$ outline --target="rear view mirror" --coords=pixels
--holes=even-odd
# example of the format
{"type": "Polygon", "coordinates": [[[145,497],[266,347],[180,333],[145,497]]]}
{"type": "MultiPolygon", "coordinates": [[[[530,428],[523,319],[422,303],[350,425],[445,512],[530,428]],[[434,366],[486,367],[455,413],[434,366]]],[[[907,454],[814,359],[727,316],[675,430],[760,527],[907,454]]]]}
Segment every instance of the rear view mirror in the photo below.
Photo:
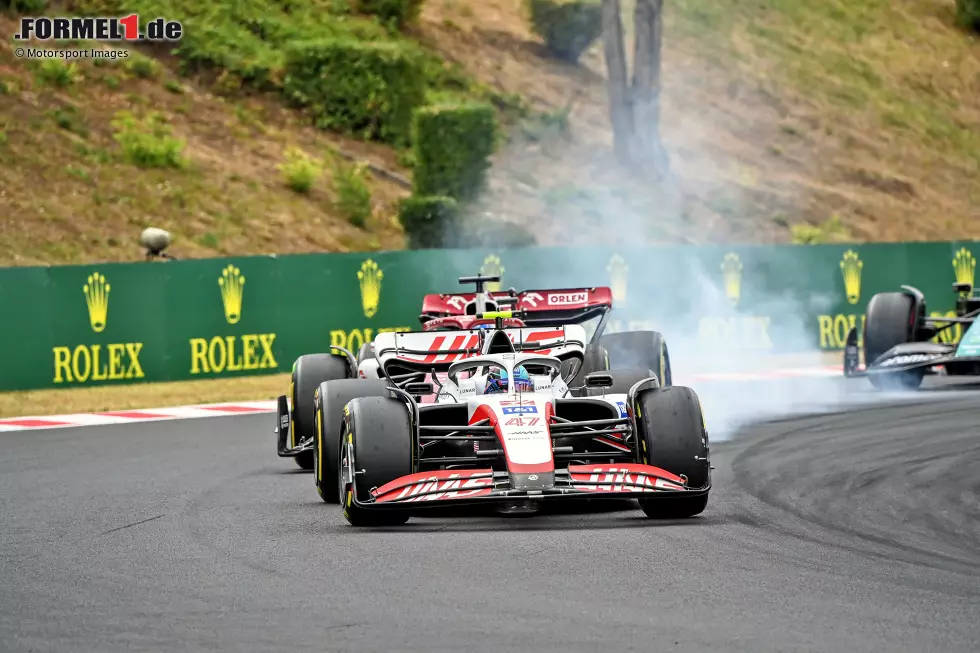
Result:
{"type": "Polygon", "coordinates": [[[410,394],[417,396],[434,394],[434,387],[432,383],[409,383],[404,386],[404,390],[410,394]]]}
{"type": "Polygon", "coordinates": [[[605,388],[612,387],[614,383],[613,378],[610,374],[597,372],[589,374],[585,377],[585,383],[587,387],[598,388],[605,388]]]}

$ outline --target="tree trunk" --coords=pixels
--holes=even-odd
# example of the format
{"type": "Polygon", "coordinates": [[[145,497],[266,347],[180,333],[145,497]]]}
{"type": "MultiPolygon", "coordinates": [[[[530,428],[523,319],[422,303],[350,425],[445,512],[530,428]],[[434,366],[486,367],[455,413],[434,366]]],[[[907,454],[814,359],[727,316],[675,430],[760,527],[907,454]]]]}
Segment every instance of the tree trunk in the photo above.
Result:
{"type": "Polygon", "coordinates": [[[662,36],[662,18],[663,0],[636,0],[634,15],[635,37],[634,71],[631,96],[635,136],[633,154],[634,162],[660,178],[667,172],[667,158],[660,137],[660,83],[662,36]]]}
{"type": "Polygon", "coordinates": [[[624,164],[632,163],[631,149],[634,127],[634,119],[628,79],[624,32],[620,14],[620,0],[603,0],[602,11],[602,20],[604,51],[607,69],[610,115],[614,136],[614,146],[617,159],[624,164]]]}

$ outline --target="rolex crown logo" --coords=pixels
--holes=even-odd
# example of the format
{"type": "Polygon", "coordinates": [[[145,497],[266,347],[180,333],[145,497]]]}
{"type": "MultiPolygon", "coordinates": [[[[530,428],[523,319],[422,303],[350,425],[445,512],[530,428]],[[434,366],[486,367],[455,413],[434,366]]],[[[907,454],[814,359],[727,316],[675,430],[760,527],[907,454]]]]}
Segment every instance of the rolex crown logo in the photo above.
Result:
{"type": "Polygon", "coordinates": [[[381,286],[381,282],[383,278],[383,273],[372,259],[367,259],[362,265],[357,275],[359,280],[364,315],[368,318],[373,317],[377,312],[380,300],[381,286]]]}
{"type": "Polygon", "coordinates": [[[109,295],[111,287],[106,281],[105,277],[97,272],[88,277],[87,282],[83,287],[91,327],[95,333],[101,332],[106,328],[109,295]]]}
{"type": "Polygon", "coordinates": [[[237,324],[241,317],[245,278],[241,273],[240,269],[232,265],[228,265],[223,271],[218,280],[226,320],[230,324],[237,324]]]}
{"type": "Polygon", "coordinates": [[[724,257],[720,267],[722,271],[724,289],[726,297],[731,301],[733,305],[737,305],[741,296],[741,284],[743,265],[736,253],[728,253],[724,257]]]}
{"type": "MultiPolygon", "coordinates": [[[[501,259],[494,254],[490,254],[485,258],[480,271],[480,276],[499,276],[502,280],[505,269],[501,266],[501,259]]],[[[500,282],[486,283],[487,290],[491,292],[498,292],[502,286],[500,282]]]]}
{"type": "Polygon", "coordinates": [[[609,274],[611,288],[614,302],[621,304],[626,304],[627,294],[628,273],[629,267],[625,260],[619,254],[614,254],[610,259],[606,269],[609,274]]]}
{"type": "Polygon", "coordinates": [[[863,263],[860,259],[857,253],[852,250],[847,250],[843,256],[840,265],[842,272],[847,301],[851,304],[857,304],[860,298],[861,278],[863,263]]]}
{"type": "Polygon", "coordinates": [[[975,276],[976,260],[968,248],[961,248],[955,255],[952,261],[955,274],[955,281],[958,283],[968,283],[973,287],[975,276]]]}

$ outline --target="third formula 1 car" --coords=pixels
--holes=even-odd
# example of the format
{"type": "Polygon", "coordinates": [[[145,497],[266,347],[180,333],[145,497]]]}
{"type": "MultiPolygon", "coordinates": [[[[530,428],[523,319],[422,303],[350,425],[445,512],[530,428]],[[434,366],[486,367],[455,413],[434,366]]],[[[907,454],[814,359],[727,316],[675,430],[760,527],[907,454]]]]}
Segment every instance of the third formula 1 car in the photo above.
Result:
{"type": "MultiPolygon", "coordinates": [[[[609,496],[637,499],[643,512],[653,518],[680,518],[700,514],[706,507],[710,486],[708,437],[698,397],[690,387],[663,387],[649,369],[596,371],[586,377],[585,396],[572,397],[567,382],[578,373],[584,359],[586,331],[580,326],[506,328],[504,320],[522,316],[508,311],[476,314],[494,321],[492,329],[380,334],[374,340],[383,379],[325,381],[315,391],[313,452],[315,485],[325,502],[342,504],[346,518],[352,525],[387,525],[404,523],[420,508],[451,504],[490,503],[504,510],[533,512],[542,501],[609,496]]],[[[279,429],[289,429],[290,415],[285,395],[279,399],[279,429]]]]}
{"type": "Polygon", "coordinates": [[[969,283],[954,283],[953,288],[957,294],[956,317],[927,317],[926,301],[922,291],[910,286],[901,286],[901,292],[878,293],[868,303],[864,322],[863,343],[864,366],[862,368],[857,328],[852,328],[847,337],[844,359],[844,375],[850,377],[865,376],[879,389],[914,389],[920,386],[925,375],[940,372],[951,375],[980,375],[980,326],[976,323],[980,311],[980,298],[969,283]],[[957,324],[965,325],[966,329],[958,344],[930,342],[936,335],[957,324]]]}

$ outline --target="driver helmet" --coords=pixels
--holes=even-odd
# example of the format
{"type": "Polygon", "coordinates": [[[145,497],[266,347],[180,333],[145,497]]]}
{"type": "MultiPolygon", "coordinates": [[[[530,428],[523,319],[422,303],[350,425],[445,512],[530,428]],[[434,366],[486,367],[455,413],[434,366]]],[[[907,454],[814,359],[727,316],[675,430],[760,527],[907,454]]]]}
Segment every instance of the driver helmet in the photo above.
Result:
{"type": "MultiPolygon", "coordinates": [[[[487,376],[485,394],[502,393],[508,391],[509,385],[509,375],[505,369],[498,367],[493,367],[487,376]]],[[[516,391],[525,392],[533,391],[534,386],[526,369],[522,366],[519,366],[514,369],[514,381],[516,391]]]]}

